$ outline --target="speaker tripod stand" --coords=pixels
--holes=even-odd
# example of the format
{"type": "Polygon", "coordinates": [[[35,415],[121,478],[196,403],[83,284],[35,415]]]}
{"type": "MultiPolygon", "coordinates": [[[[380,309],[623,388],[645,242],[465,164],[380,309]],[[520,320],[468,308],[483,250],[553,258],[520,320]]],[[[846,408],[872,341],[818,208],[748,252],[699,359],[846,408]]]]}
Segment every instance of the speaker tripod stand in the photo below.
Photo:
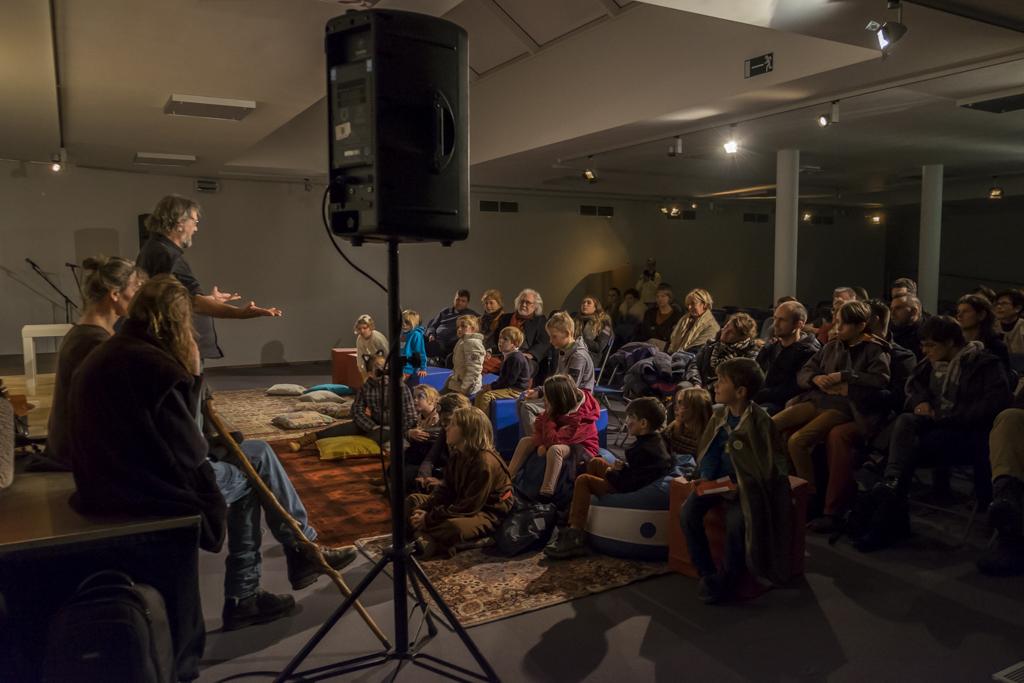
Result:
{"type": "Polygon", "coordinates": [[[277,683],[324,680],[353,672],[394,663],[396,667],[386,680],[394,681],[406,665],[411,664],[453,680],[500,682],[498,676],[428,578],[412,553],[412,543],[407,540],[407,522],[405,514],[404,449],[401,425],[403,412],[401,385],[403,363],[400,358],[401,310],[399,300],[399,240],[393,239],[388,242],[388,284],[389,352],[388,375],[390,384],[391,474],[392,545],[352,592],[300,650],[276,678],[277,683]],[[393,648],[299,672],[298,668],[388,564],[392,566],[395,634],[393,648]],[[424,596],[425,591],[478,665],[481,674],[421,651],[439,631],[424,596]],[[423,612],[427,633],[410,642],[408,599],[409,587],[415,597],[417,605],[423,612]]]}

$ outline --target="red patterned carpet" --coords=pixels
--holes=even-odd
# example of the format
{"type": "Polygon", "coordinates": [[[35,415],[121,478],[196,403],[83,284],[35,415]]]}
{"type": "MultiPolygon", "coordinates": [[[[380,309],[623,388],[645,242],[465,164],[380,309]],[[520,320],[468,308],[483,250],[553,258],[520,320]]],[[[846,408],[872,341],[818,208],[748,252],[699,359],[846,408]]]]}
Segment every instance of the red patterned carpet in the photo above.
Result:
{"type": "Polygon", "coordinates": [[[314,446],[296,453],[289,451],[286,440],[271,444],[291,478],[307,509],[311,525],[318,530],[320,543],[327,545],[350,545],[357,539],[387,533],[390,529],[390,512],[388,502],[383,496],[370,491],[370,481],[381,476],[380,461],[375,458],[321,461],[314,446]]]}

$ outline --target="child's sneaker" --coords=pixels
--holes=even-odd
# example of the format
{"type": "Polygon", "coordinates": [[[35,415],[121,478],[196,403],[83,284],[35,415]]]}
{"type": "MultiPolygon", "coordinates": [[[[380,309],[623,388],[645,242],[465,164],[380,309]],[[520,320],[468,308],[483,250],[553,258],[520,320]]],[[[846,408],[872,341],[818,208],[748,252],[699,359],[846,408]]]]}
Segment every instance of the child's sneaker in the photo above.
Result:
{"type": "Polygon", "coordinates": [[[543,550],[546,557],[557,560],[569,559],[586,555],[585,531],[570,527],[563,527],[558,530],[555,536],[543,550]]]}

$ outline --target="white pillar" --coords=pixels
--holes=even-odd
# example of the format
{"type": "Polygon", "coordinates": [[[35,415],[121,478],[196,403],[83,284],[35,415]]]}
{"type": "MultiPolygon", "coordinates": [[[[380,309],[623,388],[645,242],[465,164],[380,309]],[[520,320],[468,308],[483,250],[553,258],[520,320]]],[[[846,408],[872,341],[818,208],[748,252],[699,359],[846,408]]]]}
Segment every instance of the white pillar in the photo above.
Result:
{"type": "Polygon", "coordinates": [[[940,164],[922,166],[921,211],[919,239],[918,294],[924,310],[934,313],[937,309],[939,289],[940,250],[941,244],[941,220],[944,166],[940,164]]]}
{"type": "Polygon", "coordinates": [[[777,152],[776,207],[774,246],[774,265],[773,302],[783,296],[796,296],[798,243],[799,183],[799,150],[791,149],[784,149],[777,152]]]}

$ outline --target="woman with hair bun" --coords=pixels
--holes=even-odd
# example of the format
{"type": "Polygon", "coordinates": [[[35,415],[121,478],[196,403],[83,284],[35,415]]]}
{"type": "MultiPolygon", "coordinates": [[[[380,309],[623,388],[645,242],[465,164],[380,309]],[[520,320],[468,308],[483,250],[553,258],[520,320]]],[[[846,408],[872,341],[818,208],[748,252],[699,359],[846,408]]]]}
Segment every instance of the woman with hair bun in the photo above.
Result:
{"type": "Polygon", "coordinates": [[[59,350],[52,406],[48,424],[47,455],[64,468],[70,468],[71,462],[66,446],[67,441],[68,395],[72,374],[93,350],[112,336],[118,319],[127,315],[129,303],[144,280],[144,273],[130,260],[119,257],[106,257],[86,258],[82,266],[86,273],[82,293],[85,309],[80,319],[64,337],[59,350]]]}

